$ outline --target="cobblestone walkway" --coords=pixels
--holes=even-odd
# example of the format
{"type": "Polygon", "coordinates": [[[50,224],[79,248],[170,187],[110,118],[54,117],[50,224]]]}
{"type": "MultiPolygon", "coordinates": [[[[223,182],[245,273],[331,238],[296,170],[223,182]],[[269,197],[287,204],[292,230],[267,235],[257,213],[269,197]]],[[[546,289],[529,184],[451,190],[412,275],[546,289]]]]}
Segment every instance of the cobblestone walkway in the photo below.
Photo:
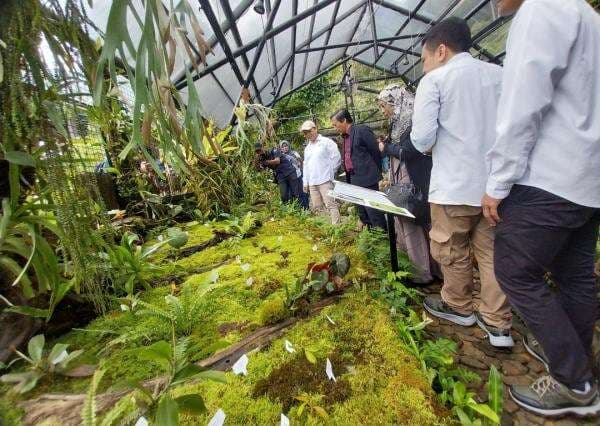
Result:
{"type": "MultiPolygon", "coordinates": [[[[480,375],[481,383],[469,386],[477,394],[481,403],[487,401],[487,391],[485,387],[488,377],[490,365],[495,365],[502,374],[504,385],[519,384],[528,384],[545,373],[544,366],[527,352],[522,343],[522,337],[526,330],[524,324],[518,320],[513,323],[513,337],[516,344],[512,351],[496,349],[490,345],[484,332],[476,326],[468,327],[462,327],[445,320],[430,316],[434,321],[426,328],[434,337],[443,337],[451,339],[458,343],[459,348],[457,353],[456,360],[460,365],[480,375]]],[[[508,397],[508,389],[505,385],[504,392],[504,411],[502,419],[502,426],[516,425],[520,426],[529,425],[555,426],[582,425],[600,425],[600,417],[581,419],[574,417],[563,417],[559,419],[545,419],[521,409],[508,397]]],[[[439,286],[429,286],[423,290],[429,294],[439,293],[439,286]]]]}

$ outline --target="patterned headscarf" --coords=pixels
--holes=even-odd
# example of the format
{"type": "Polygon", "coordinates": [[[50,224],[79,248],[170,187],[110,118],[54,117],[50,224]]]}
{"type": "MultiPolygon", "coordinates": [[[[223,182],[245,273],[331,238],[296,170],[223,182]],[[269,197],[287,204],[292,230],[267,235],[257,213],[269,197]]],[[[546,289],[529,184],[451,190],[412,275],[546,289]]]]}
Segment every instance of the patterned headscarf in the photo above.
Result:
{"type": "Polygon", "coordinates": [[[410,126],[414,108],[414,96],[406,87],[395,84],[391,84],[381,91],[376,99],[380,100],[394,106],[394,114],[390,121],[392,142],[398,142],[401,136],[410,126]]]}

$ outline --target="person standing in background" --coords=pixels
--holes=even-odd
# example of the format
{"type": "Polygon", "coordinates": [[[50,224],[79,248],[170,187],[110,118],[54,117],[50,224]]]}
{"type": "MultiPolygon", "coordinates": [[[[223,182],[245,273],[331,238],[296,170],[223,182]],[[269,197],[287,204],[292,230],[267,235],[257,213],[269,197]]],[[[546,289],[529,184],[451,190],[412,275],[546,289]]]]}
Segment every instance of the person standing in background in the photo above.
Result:
{"type": "Polygon", "coordinates": [[[594,254],[599,232],[600,213],[600,16],[584,0],[499,0],[499,12],[504,15],[516,12],[508,37],[501,98],[499,103],[495,143],[488,154],[490,167],[486,190],[482,200],[484,214],[496,229],[495,262],[496,277],[512,305],[520,314],[531,332],[524,341],[527,350],[545,364],[550,373],[527,385],[512,385],[509,389],[511,397],[518,405],[537,414],[550,416],[571,413],[578,415],[595,415],[600,413],[600,398],[591,366],[593,332],[598,315],[597,287],[594,272],[594,254]],[[544,279],[548,271],[556,288],[554,292],[544,279]]]}
{"type": "Polygon", "coordinates": [[[487,333],[490,344],[497,347],[512,347],[514,342],[510,333],[512,318],[510,306],[494,275],[493,229],[483,217],[481,205],[487,174],[485,157],[495,140],[496,110],[501,88],[502,68],[473,58],[469,53],[472,43],[470,30],[465,20],[458,18],[449,18],[433,26],[423,39],[422,58],[425,75],[417,88],[412,124],[411,139],[415,147],[423,153],[431,152],[433,164],[429,193],[431,208],[432,228],[430,232],[432,256],[441,264],[444,280],[440,296],[427,296],[424,301],[424,308],[433,315],[467,327],[476,323],[487,333]],[[481,284],[479,300],[475,300],[473,293],[473,272],[475,266],[472,253],[477,261],[481,284]]]}
{"type": "Polygon", "coordinates": [[[321,211],[324,207],[328,210],[332,224],[339,224],[340,214],[336,201],[327,193],[334,188],[333,182],[336,172],[340,165],[341,159],[339,151],[335,142],[330,139],[319,134],[316,124],[312,121],[308,120],[301,125],[300,129],[307,142],[304,152],[303,175],[303,187],[304,191],[309,193],[313,210],[317,212],[321,211]]]}
{"type": "MultiPolygon", "coordinates": [[[[279,147],[282,154],[287,156],[295,168],[298,179],[301,181],[303,180],[303,163],[302,158],[299,153],[291,148],[290,144],[287,140],[283,140],[279,142],[279,147]]],[[[301,191],[299,197],[299,201],[302,208],[307,209],[309,208],[308,195],[305,191],[301,191]]]]}
{"type": "MultiPolygon", "coordinates": [[[[414,148],[410,140],[411,122],[413,113],[414,97],[407,89],[396,84],[392,84],[382,90],[377,98],[378,104],[383,114],[390,119],[388,143],[379,142],[380,150],[385,157],[390,159],[390,181],[392,185],[400,183],[411,183],[419,188],[423,194],[428,195],[432,164],[431,157],[423,154],[414,148]]],[[[437,263],[430,255],[428,233],[431,226],[431,220],[429,210],[425,216],[418,221],[412,218],[395,216],[397,243],[398,247],[407,253],[416,270],[413,281],[419,284],[425,284],[434,280],[434,273],[441,277],[441,272],[437,263]]]]}
{"type": "MultiPolygon", "coordinates": [[[[382,179],[381,156],[376,138],[371,129],[367,126],[354,124],[348,109],[340,109],[330,116],[332,126],[343,136],[343,163],[347,181],[354,185],[373,190],[379,190],[378,182],[382,179]]],[[[378,210],[357,205],[357,209],[361,222],[368,227],[378,227],[385,230],[387,225],[385,215],[378,210]]]]}

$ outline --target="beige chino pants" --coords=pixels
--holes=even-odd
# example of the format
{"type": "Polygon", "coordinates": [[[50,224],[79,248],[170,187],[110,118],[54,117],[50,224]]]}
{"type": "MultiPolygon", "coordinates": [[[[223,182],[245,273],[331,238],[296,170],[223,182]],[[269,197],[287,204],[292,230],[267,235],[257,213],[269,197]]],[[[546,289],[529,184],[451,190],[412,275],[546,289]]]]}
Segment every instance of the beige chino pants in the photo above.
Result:
{"type": "Polygon", "coordinates": [[[476,310],[480,312],[486,323],[497,328],[508,329],[512,326],[512,318],[510,306],[495,277],[493,263],[494,235],[493,230],[485,220],[480,207],[431,204],[432,228],[430,232],[432,257],[440,263],[443,272],[444,282],[441,292],[441,297],[451,307],[461,314],[469,314],[476,310]],[[477,262],[481,281],[480,300],[475,301],[473,295],[473,255],[477,262]]]}
{"type": "Polygon", "coordinates": [[[340,215],[337,204],[333,198],[328,195],[328,191],[334,188],[333,182],[329,181],[319,185],[310,185],[309,188],[310,197],[312,210],[317,213],[322,211],[324,206],[328,210],[332,224],[337,224],[340,220],[340,215]]]}

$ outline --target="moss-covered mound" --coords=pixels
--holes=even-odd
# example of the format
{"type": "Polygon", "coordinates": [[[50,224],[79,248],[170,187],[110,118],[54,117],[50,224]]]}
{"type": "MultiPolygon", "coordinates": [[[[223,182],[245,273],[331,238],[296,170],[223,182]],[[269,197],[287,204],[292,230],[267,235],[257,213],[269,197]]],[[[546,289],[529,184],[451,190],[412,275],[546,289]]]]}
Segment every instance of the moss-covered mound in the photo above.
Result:
{"type": "MultiPolygon", "coordinates": [[[[166,247],[157,252],[153,261],[163,266],[162,271],[151,279],[156,288],[139,294],[139,303],[134,312],[117,310],[95,320],[83,329],[72,331],[56,340],[84,352],[78,362],[96,364],[107,370],[97,392],[126,388],[133,382],[153,378],[161,373],[154,362],[140,362],[137,353],[140,346],[171,338],[171,323],[152,311],[170,310],[167,296],[176,296],[183,306],[176,328],[177,337],[189,337],[189,360],[198,361],[239,340],[263,325],[281,321],[291,314],[283,303],[286,296],[285,287],[305,272],[307,264],[326,262],[335,250],[350,255],[352,266],[347,278],[355,284],[337,304],[325,308],[315,316],[301,319],[265,349],[249,353],[248,376],[236,376],[229,372],[230,383],[201,382],[178,388],[178,395],[197,391],[204,397],[208,411],[204,416],[182,417],[182,423],[205,425],[219,407],[226,413],[226,424],[276,424],[283,412],[295,423],[316,424],[329,421],[335,424],[435,424],[446,421],[438,415],[434,395],[414,359],[401,349],[394,324],[383,304],[370,298],[364,290],[372,274],[366,260],[358,251],[351,236],[345,238],[336,230],[300,216],[277,218],[262,217],[260,225],[249,234],[235,235],[205,249],[182,256],[183,250],[211,241],[224,225],[195,223],[185,227],[189,234],[188,244],[178,250],[166,247]],[[325,369],[327,358],[331,362],[336,381],[329,381],[325,369]],[[288,340],[294,348],[293,354],[285,349],[288,340]],[[322,411],[327,412],[327,420],[322,417],[322,411]]],[[[19,400],[32,398],[42,393],[84,393],[90,384],[90,378],[77,379],[56,377],[42,379],[37,388],[25,395],[14,395],[5,384],[0,386],[0,423],[18,424],[19,413],[16,407],[19,400]]]]}

